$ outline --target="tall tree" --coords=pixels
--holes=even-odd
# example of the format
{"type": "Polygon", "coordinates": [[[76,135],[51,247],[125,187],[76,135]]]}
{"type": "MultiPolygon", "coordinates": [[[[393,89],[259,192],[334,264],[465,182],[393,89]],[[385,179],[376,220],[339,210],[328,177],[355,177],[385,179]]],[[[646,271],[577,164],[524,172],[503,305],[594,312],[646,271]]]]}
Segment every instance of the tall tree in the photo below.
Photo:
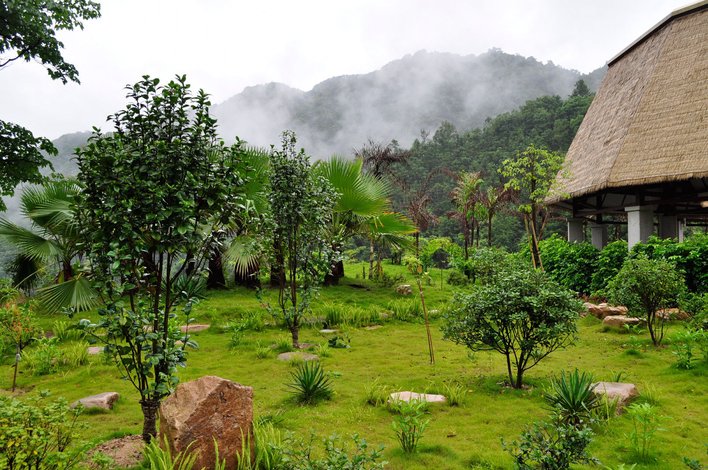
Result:
{"type": "Polygon", "coordinates": [[[483,181],[479,172],[461,172],[455,176],[456,184],[450,195],[456,210],[450,214],[460,222],[464,240],[464,256],[466,261],[469,257],[469,247],[473,244],[474,238],[474,231],[477,220],[475,216],[475,211],[476,207],[479,202],[479,191],[483,181]]]}
{"type": "Polygon", "coordinates": [[[86,146],[78,151],[79,178],[85,186],[78,201],[80,227],[89,247],[88,254],[99,291],[105,304],[99,311],[99,321],[82,320],[80,325],[105,344],[124,376],[139,392],[143,417],[143,437],[147,442],[156,435],[157,410],[162,399],[171,393],[178,381],[176,367],[185,363],[189,335],[180,332],[177,307],[182,306],[183,322],[189,325],[192,302],[188,286],[204,274],[205,260],[216,242],[212,234],[219,233],[239,209],[241,201],[233,192],[242,184],[233,162],[241,156],[241,146],[226,147],[217,137],[216,122],[209,114],[209,97],[202,91],[193,94],[183,75],[165,85],[145,75],[142,80],[127,88],[129,101],[125,109],[111,116],[115,132],[103,136],[97,128],[86,146]]]}
{"type": "Polygon", "coordinates": [[[331,267],[332,255],[331,242],[325,237],[325,230],[331,223],[332,210],[336,202],[336,194],[325,178],[312,172],[308,157],[303,150],[296,151],[296,138],[293,132],[284,132],[281,150],[272,150],[270,157],[270,176],[268,197],[270,206],[270,223],[272,227],[272,253],[271,260],[276,272],[284,273],[279,278],[278,310],[291,333],[293,347],[299,348],[299,329],[302,318],[309,310],[311,300],[317,286],[331,267]]]}
{"type": "Polygon", "coordinates": [[[415,224],[416,230],[414,235],[415,239],[415,249],[416,257],[419,257],[420,245],[420,234],[428,229],[437,222],[437,217],[430,209],[431,198],[430,191],[432,178],[440,172],[433,169],[427,176],[416,190],[410,196],[406,208],[408,215],[415,224]]]}
{"type": "Polygon", "coordinates": [[[485,209],[487,221],[487,243],[490,248],[492,245],[492,239],[493,233],[492,226],[493,218],[503,205],[507,203],[512,192],[502,186],[491,186],[480,192],[480,203],[485,209]]]}
{"type": "Polygon", "coordinates": [[[539,148],[531,145],[522,152],[518,152],[515,158],[505,160],[499,171],[508,180],[504,188],[516,190],[518,210],[523,219],[531,250],[532,260],[534,267],[542,269],[542,262],[538,245],[550,216],[550,211],[545,201],[549,195],[556,187],[556,177],[563,167],[564,155],[539,148]]]}
{"type": "MultiPolygon", "coordinates": [[[[100,7],[98,3],[86,0],[58,0],[49,2],[44,0],[10,0],[0,2],[0,71],[17,60],[36,60],[44,66],[52,79],[61,81],[65,84],[69,81],[79,82],[77,69],[71,64],[65,61],[61,53],[64,44],[56,38],[57,31],[83,28],[83,21],[100,17],[100,7]]],[[[21,182],[38,183],[43,180],[39,168],[52,167],[42,152],[55,156],[57,151],[48,139],[34,136],[31,131],[19,125],[0,120],[0,196],[11,196],[14,192],[14,188],[21,182]]],[[[0,200],[0,211],[5,209],[4,203],[0,200]]]]}
{"type": "Polygon", "coordinates": [[[369,139],[367,144],[355,150],[355,157],[362,160],[364,171],[373,175],[378,178],[388,178],[393,182],[403,186],[404,182],[394,171],[394,168],[398,165],[405,164],[412,153],[402,150],[393,142],[387,145],[369,139]]]}

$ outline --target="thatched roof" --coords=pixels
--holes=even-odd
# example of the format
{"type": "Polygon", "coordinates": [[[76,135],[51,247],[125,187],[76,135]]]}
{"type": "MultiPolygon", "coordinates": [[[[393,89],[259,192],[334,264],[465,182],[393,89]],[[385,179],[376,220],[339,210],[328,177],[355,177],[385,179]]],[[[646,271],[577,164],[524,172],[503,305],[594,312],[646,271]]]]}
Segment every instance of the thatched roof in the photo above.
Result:
{"type": "Polygon", "coordinates": [[[559,175],[560,190],[549,202],[556,202],[594,193],[608,188],[627,187],[708,177],[708,0],[674,12],[611,61],[606,75],[589,109],[567,154],[568,175],[564,178],[559,175]]]}

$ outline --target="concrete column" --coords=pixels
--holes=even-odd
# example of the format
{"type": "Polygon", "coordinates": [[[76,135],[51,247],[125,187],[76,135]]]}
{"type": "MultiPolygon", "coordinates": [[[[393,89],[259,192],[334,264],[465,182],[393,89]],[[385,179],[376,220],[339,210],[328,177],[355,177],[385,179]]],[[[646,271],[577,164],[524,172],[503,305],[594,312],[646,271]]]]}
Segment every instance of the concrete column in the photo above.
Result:
{"type": "Polygon", "coordinates": [[[568,234],[568,242],[580,242],[584,241],[584,237],[583,220],[575,218],[567,218],[568,234]]]}
{"type": "Polygon", "coordinates": [[[678,217],[675,215],[662,215],[659,219],[659,235],[661,238],[672,239],[678,239],[679,231],[679,226],[678,217]]]}
{"type": "Polygon", "coordinates": [[[684,231],[686,224],[686,219],[680,219],[678,223],[678,240],[681,244],[684,240],[684,231]]]}
{"type": "Polygon", "coordinates": [[[608,232],[607,225],[594,223],[591,226],[591,241],[593,246],[601,251],[607,244],[608,240],[608,232]]]}
{"type": "Polygon", "coordinates": [[[646,241],[653,232],[653,207],[649,206],[632,206],[624,208],[627,213],[628,227],[628,248],[630,249],[637,243],[646,241]]]}

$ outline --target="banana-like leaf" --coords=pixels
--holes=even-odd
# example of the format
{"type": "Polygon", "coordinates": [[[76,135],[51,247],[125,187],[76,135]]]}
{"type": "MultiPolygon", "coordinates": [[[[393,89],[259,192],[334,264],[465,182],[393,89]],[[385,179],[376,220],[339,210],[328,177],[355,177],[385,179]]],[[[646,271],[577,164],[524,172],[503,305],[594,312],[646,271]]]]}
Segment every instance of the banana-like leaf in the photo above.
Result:
{"type": "Polygon", "coordinates": [[[77,311],[83,311],[88,310],[97,305],[98,301],[97,293],[93,288],[91,284],[82,273],[70,280],[39,289],[37,297],[43,310],[49,313],[54,313],[59,312],[63,308],[69,307],[73,308],[77,311]]]}

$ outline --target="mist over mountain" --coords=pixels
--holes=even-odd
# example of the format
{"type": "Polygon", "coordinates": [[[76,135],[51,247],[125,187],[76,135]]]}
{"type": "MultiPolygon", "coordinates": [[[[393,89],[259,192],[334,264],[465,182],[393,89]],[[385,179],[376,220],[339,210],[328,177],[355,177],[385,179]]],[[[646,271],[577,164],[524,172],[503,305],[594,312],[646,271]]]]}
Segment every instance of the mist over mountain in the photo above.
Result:
{"type": "Polygon", "coordinates": [[[480,55],[462,55],[421,51],[389,63],[377,71],[366,74],[334,77],[317,84],[312,90],[305,92],[277,83],[252,86],[211,109],[218,120],[222,136],[229,141],[236,135],[254,145],[263,146],[278,144],[282,130],[291,129],[298,133],[299,145],[316,158],[326,158],[333,154],[349,155],[369,139],[385,142],[395,139],[406,148],[423,130],[433,131],[444,121],[452,122],[458,130],[481,127],[486,119],[517,108],[529,100],[546,95],[569,96],[577,79],[584,79],[592,91],[596,90],[605,72],[605,66],[587,75],[549,63],[544,64],[531,57],[527,58],[494,49],[480,55]]]}

